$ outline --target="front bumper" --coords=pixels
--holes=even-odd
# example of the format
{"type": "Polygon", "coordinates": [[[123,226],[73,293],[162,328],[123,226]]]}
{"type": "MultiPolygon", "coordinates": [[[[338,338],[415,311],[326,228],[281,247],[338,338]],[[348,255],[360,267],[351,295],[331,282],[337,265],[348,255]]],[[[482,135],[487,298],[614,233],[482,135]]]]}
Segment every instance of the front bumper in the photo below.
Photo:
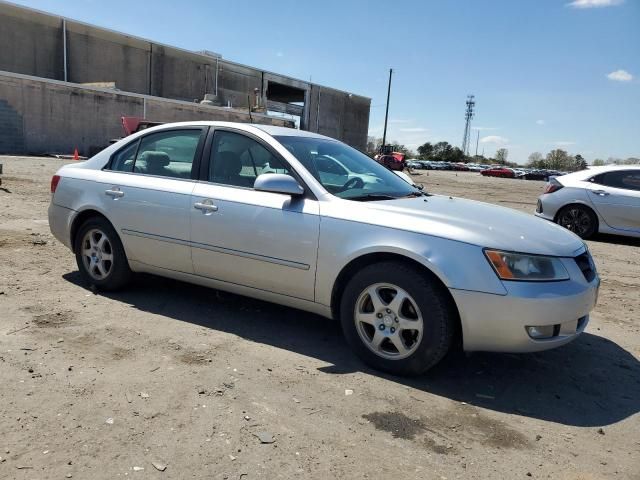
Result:
{"type": "Polygon", "coordinates": [[[507,295],[496,295],[478,292],[451,289],[451,293],[458,307],[462,325],[464,351],[485,351],[518,353],[541,351],[561,346],[575,339],[587,326],[590,312],[596,304],[600,280],[597,275],[588,282],[572,258],[562,259],[570,274],[571,280],[559,282],[503,282],[507,291],[507,295]],[[546,330],[553,332],[549,338],[533,339],[528,332],[527,327],[548,327],[546,330]]]}

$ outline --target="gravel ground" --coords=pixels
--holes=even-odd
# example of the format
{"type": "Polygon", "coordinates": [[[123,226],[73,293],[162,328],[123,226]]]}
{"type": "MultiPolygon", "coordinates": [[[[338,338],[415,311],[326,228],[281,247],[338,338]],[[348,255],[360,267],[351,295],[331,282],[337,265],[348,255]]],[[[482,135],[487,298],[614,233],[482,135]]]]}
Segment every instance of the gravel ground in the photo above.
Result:
{"type": "MultiPolygon", "coordinates": [[[[81,283],[72,254],[50,235],[47,222],[50,177],[63,162],[47,158],[0,157],[4,167],[0,198],[0,478],[192,478],[223,479],[282,478],[565,479],[640,479],[640,292],[640,241],[605,236],[589,242],[602,277],[600,300],[586,333],[571,345],[549,352],[525,355],[455,354],[420,379],[395,378],[368,369],[349,352],[336,323],[302,312],[204,288],[149,276],[139,276],[126,292],[96,295],[81,283]]],[[[531,212],[543,183],[482,177],[472,172],[426,172],[416,177],[429,191],[477,199],[531,212]]]]}

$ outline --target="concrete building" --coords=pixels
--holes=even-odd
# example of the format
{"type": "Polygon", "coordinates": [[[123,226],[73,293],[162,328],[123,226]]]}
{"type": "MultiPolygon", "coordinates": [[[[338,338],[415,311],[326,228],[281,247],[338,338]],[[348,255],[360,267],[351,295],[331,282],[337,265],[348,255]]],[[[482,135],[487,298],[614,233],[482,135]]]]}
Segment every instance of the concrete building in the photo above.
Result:
{"type": "Polygon", "coordinates": [[[119,118],[124,115],[143,116],[154,121],[168,121],[198,119],[249,121],[249,108],[253,109],[252,117],[254,122],[282,124],[287,122],[268,113],[277,112],[295,116],[300,128],[337,138],[357,148],[365,149],[371,99],[357,95],[232,62],[210,52],[192,52],[0,1],[0,153],[38,153],[69,150],[77,147],[86,154],[93,147],[121,135],[119,118]]]}

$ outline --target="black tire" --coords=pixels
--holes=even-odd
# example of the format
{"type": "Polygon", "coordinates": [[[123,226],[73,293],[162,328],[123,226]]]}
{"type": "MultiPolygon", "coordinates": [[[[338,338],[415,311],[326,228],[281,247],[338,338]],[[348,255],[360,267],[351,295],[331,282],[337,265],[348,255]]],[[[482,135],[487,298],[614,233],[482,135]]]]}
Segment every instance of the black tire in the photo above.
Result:
{"type": "Polygon", "coordinates": [[[598,220],[596,214],[589,207],[578,204],[574,204],[563,207],[556,216],[556,223],[578,235],[583,239],[587,239],[593,236],[598,230],[598,220]]]}
{"type": "Polygon", "coordinates": [[[447,353],[452,346],[457,320],[457,313],[454,305],[441,284],[434,278],[417,269],[405,264],[393,262],[382,262],[365,267],[351,278],[344,291],[340,306],[340,318],[345,338],[356,354],[367,364],[376,369],[397,375],[408,376],[420,375],[438,363],[447,353]],[[356,311],[363,294],[369,287],[380,284],[389,284],[401,288],[411,297],[410,301],[415,303],[419,312],[423,312],[421,316],[423,328],[420,340],[414,342],[414,348],[410,355],[404,358],[390,359],[375,353],[362,338],[356,320],[356,311]]]}
{"type": "Polygon", "coordinates": [[[130,280],[132,275],[125,252],[118,234],[109,222],[104,217],[93,217],[86,220],[78,229],[74,243],[74,249],[79,270],[84,281],[100,290],[107,291],[117,290],[125,286],[130,280]],[[99,232],[106,236],[105,252],[100,252],[99,255],[111,255],[112,260],[101,261],[106,267],[106,274],[99,278],[95,276],[100,274],[95,266],[92,269],[94,273],[90,272],[90,257],[83,254],[90,245],[86,237],[91,232],[99,232]]]}

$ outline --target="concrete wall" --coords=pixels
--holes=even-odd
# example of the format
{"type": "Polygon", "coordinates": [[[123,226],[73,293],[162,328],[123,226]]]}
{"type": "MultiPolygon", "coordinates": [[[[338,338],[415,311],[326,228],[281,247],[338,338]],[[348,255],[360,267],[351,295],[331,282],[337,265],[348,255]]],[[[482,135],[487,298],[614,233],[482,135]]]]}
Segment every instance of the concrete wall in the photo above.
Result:
{"type": "Polygon", "coordinates": [[[342,140],[358,148],[365,148],[368,125],[370,99],[224,60],[135,37],[5,3],[0,3],[0,70],[65,81],[64,40],[66,34],[66,80],[75,83],[114,82],[117,90],[191,102],[195,99],[203,99],[205,94],[217,94],[217,104],[225,106],[230,102],[233,107],[248,108],[248,95],[253,103],[253,90],[258,88],[264,106],[268,99],[266,94],[269,81],[302,89],[305,93],[304,108],[283,102],[276,105],[277,111],[291,113],[301,111],[301,128],[320,133],[342,140]]]}
{"type": "Polygon", "coordinates": [[[107,82],[115,82],[117,88],[124,91],[144,94],[149,93],[149,56],[151,47],[148,42],[70,21],[66,21],[68,81],[76,83],[107,82]]]}
{"type": "Polygon", "coordinates": [[[361,150],[365,150],[369,119],[370,107],[370,99],[325,87],[313,85],[309,97],[309,130],[334,138],[338,138],[352,146],[361,150]]]}
{"type": "Polygon", "coordinates": [[[6,4],[0,4],[0,70],[9,71],[42,77],[63,80],[63,43],[62,18],[41,14],[6,4]]]}
{"type": "MultiPolygon", "coordinates": [[[[121,116],[143,116],[145,110],[150,120],[163,122],[209,120],[249,122],[249,112],[152,97],[78,86],[74,84],[0,72],[0,153],[28,153],[32,154],[53,153],[72,153],[77,146],[80,153],[86,155],[96,148],[107,145],[110,139],[121,137],[123,133],[121,123],[121,116]]],[[[286,121],[253,113],[253,122],[277,125],[286,125],[286,121]]]]}

